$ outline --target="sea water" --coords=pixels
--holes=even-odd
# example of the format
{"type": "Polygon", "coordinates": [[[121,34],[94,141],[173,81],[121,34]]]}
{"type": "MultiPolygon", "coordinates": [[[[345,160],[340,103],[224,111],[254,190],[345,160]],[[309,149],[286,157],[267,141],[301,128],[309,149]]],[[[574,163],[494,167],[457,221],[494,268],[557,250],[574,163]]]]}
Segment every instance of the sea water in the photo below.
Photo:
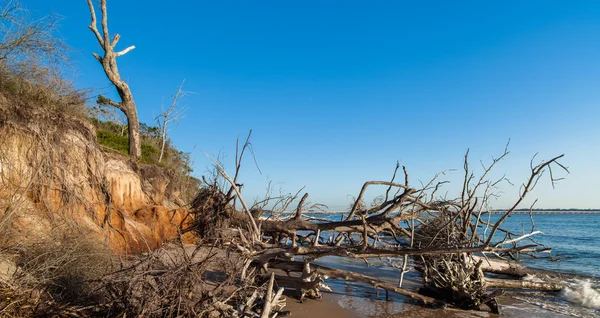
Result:
{"type": "MultiPolygon", "coordinates": [[[[545,233],[532,237],[532,239],[552,249],[551,258],[533,259],[523,258],[524,265],[537,268],[592,277],[600,278],[600,214],[572,214],[536,214],[532,216],[535,229],[545,233]]],[[[528,214],[516,214],[511,216],[504,222],[504,228],[519,233],[529,233],[532,229],[532,223],[528,214]]],[[[498,217],[494,214],[493,219],[498,217]]]]}

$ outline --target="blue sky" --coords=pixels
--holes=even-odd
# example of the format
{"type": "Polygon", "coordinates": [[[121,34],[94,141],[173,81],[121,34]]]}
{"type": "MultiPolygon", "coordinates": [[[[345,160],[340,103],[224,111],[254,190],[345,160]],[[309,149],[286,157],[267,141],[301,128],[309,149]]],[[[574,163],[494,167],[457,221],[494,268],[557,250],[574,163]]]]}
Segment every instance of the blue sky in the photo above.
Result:
{"type": "MultiPolygon", "coordinates": [[[[545,181],[530,197],[539,199],[537,207],[600,207],[598,194],[600,141],[600,1],[204,1],[156,1],[108,0],[110,32],[121,34],[120,48],[135,44],[136,49],[118,60],[122,77],[131,84],[142,122],[151,123],[163,100],[170,97],[184,78],[187,90],[197,93],[184,101],[189,108],[187,117],[169,133],[181,150],[192,152],[197,176],[206,173],[209,162],[202,153],[226,153],[229,167],[233,166],[235,139],[251,130],[261,175],[249,159],[242,175],[247,200],[262,195],[269,179],[288,193],[306,185],[311,201],[329,204],[333,209],[347,207],[350,195],[356,195],[364,181],[389,179],[397,159],[406,166],[415,185],[446,169],[461,169],[464,152],[470,147],[473,165],[501,153],[509,138],[511,154],[498,168],[498,175],[505,173],[516,186],[503,186],[504,196],[493,204],[500,209],[514,200],[520,183],[527,177],[530,158],[537,152],[539,160],[563,153],[571,174],[554,189],[545,181]]],[[[114,94],[92,52],[100,50],[94,36],[87,28],[90,19],[86,0],[22,0],[36,16],[52,12],[62,15],[61,34],[74,49],[73,60],[78,69],[74,79],[78,87],[95,89],[96,93],[114,94]]],[[[455,183],[447,187],[449,197],[456,195],[461,172],[449,172],[444,178],[455,183]]]]}

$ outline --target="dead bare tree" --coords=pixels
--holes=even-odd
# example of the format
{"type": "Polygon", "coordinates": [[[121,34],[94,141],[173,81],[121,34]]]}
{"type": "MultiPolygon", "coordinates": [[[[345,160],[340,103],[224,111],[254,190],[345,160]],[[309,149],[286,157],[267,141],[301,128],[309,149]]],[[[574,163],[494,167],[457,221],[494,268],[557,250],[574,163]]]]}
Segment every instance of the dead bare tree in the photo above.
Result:
{"type": "MultiPolygon", "coordinates": [[[[219,220],[224,216],[229,220],[219,232],[228,234],[219,238],[224,245],[234,249],[252,261],[250,265],[261,269],[267,277],[274,270],[283,270],[288,276],[275,276],[275,281],[297,288],[300,300],[306,296],[319,297],[319,290],[329,289],[324,283],[327,277],[353,280],[405,296],[427,304],[447,305],[465,309],[478,309],[485,304],[494,312],[499,311],[495,297],[503,293],[502,288],[515,288],[555,290],[562,285],[548,282],[532,284],[524,281],[490,279],[485,272],[504,273],[513,276],[515,268],[511,265],[504,268],[493,265],[492,258],[500,260],[510,257],[547,252],[549,249],[533,241],[531,237],[541,233],[532,229],[531,233],[513,233],[503,228],[503,223],[525,199],[546,171],[550,171],[551,183],[557,181],[551,170],[557,167],[568,172],[567,168],[558,162],[562,155],[532,166],[530,176],[522,185],[520,195],[509,209],[498,216],[497,221],[491,221],[491,214],[498,213],[490,208],[489,199],[495,197],[494,189],[506,178],[491,181],[488,176],[497,163],[509,154],[506,150],[488,166],[484,165],[482,175],[478,177],[469,169],[468,154],[464,157],[465,178],[460,196],[456,199],[439,198],[438,192],[446,182],[438,180],[439,173],[434,179],[418,188],[410,186],[407,169],[403,167],[404,177],[403,183],[394,181],[401,165],[397,165],[391,181],[369,181],[365,183],[347,215],[338,221],[318,220],[307,216],[307,193],[300,199],[299,192],[289,197],[299,203],[285,218],[278,211],[259,209],[250,211],[245,204],[242,214],[229,204],[236,196],[244,204],[243,198],[237,187],[237,178],[243,154],[236,154],[236,174],[231,179],[219,162],[217,173],[226,179],[223,184],[229,183],[229,191],[214,184],[206,190],[221,198],[219,208],[193,208],[199,217],[211,219],[210,214],[217,210],[227,209],[228,213],[220,215],[219,220]],[[402,257],[401,278],[408,270],[406,264],[410,258],[423,277],[423,289],[416,291],[351,271],[314,265],[314,261],[325,256],[334,256],[361,259],[368,263],[369,258],[402,257]],[[385,191],[370,207],[362,203],[367,187],[385,186],[385,191]],[[330,236],[327,241],[322,235],[330,236]]],[[[290,205],[286,198],[276,197],[274,203],[290,205]]],[[[263,207],[268,198],[260,201],[263,207]]]]}
{"type": "Polygon", "coordinates": [[[161,145],[159,158],[157,162],[161,162],[164,154],[167,138],[167,125],[172,122],[179,122],[179,120],[185,117],[186,107],[179,107],[180,100],[191,93],[183,90],[184,80],[179,86],[176,93],[172,96],[172,100],[171,104],[168,109],[165,110],[163,105],[162,107],[162,111],[155,119],[158,125],[161,132],[161,145]]]}
{"type": "Polygon", "coordinates": [[[98,29],[94,5],[91,0],[87,0],[91,16],[91,21],[89,28],[94,34],[104,52],[104,57],[94,53],[92,54],[102,66],[106,75],[116,89],[121,101],[118,103],[100,95],[98,97],[98,103],[115,107],[122,111],[126,115],[128,123],[129,139],[129,154],[135,158],[140,158],[141,154],[141,142],[139,128],[140,128],[136,105],[131,91],[129,86],[121,77],[117,65],[117,57],[122,56],[135,48],[135,46],[130,46],[123,50],[115,52],[115,48],[120,38],[120,34],[116,34],[111,41],[108,26],[108,21],[106,4],[106,0],[100,0],[102,35],[98,29]]]}

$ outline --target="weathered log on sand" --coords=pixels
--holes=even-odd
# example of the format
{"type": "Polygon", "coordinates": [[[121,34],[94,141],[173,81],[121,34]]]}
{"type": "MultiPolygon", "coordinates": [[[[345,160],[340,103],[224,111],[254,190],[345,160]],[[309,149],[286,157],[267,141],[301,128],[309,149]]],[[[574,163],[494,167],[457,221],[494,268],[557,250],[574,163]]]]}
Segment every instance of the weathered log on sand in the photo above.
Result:
{"type": "Polygon", "coordinates": [[[510,262],[497,259],[491,259],[474,256],[474,261],[477,262],[482,259],[483,261],[481,268],[484,272],[504,275],[516,277],[523,277],[528,274],[532,273],[528,268],[522,265],[518,264],[514,262],[510,262]]]}
{"type": "Polygon", "coordinates": [[[483,261],[481,269],[485,272],[488,273],[500,274],[519,278],[523,277],[527,275],[540,274],[544,274],[549,273],[546,271],[529,268],[515,262],[508,261],[492,258],[485,258],[477,256],[473,256],[474,261],[477,262],[482,259],[483,261]]]}
{"type": "MultiPolygon", "coordinates": [[[[491,258],[485,258],[477,256],[473,256],[474,261],[478,262],[479,260],[483,260],[481,268],[485,273],[499,274],[513,277],[522,278],[528,275],[536,275],[541,277],[562,278],[574,276],[569,274],[555,272],[541,269],[531,268],[512,261],[508,261],[491,258]]],[[[549,289],[540,289],[544,291],[549,289]]]]}
{"type": "Polygon", "coordinates": [[[260,318],[267,318],[271,317],[271,312],[273,309],[279,302],[284,290],[283,288],[279,288],[275,295],[273,295],[274,285],[275,279],[275,275],[272,273],[270,277],[269,283],[268,285],[262,312],[260,318]]]}

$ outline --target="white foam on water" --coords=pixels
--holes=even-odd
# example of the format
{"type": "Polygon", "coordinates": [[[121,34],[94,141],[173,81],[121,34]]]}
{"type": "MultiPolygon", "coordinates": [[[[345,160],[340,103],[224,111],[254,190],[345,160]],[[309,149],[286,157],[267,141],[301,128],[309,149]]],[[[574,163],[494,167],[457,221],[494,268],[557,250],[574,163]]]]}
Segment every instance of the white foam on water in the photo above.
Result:
{"type": "Polygon", "coordinates": [[[568,301],[585,307],[593,309],[600,310],[600,292],[592,288],[592,283],[589,281],[578,281],[569,287],[565,287],[562,292],[562,296],[568,301]]]}
{"type": "Polygon", "coordinates": [[[526,281],[541,283],[547,282],[546,281],[542,279],[535,275],[531,274],[526,274],[522,279],[526,281]]]}

